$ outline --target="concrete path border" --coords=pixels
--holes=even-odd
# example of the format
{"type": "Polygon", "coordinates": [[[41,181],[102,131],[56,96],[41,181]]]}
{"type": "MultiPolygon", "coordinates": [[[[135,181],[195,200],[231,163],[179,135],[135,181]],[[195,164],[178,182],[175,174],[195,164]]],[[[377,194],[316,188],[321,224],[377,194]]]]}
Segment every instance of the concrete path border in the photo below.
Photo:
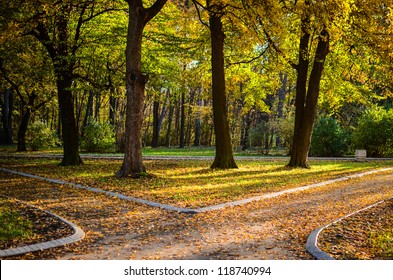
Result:
{"type": "Polygon", "coordinates": [[[38,207],[24,202],[16,199],[5,196],[2,196],[7,198],[18,202],[33,208],[39,209],[39,210],[48,214],[55,217],[68,225],[74,230],[74,234],[63,238],[58,239],[45,242],[39,243],[8,249],[0,250],[0,257],[7,257],[19,255],[36,251],[39,251],[48,249],[62,246],[80,241],[85,237],[85,232],[79,227],[75,224],[49,211],[42,209],[38,207]]]}
{"type": "Polygon", "coordinates": [[[318,238],[321,232],[325,229],[345,219],[361,212],[367,210],[376,206],[386,201],[387,200],[383,200],[369,206],[344,216],[324,226],[322,226],[314,230],[309,236],[306,243],[306,249],[315,259],[320,260],[336,260],[336,259],[332,257],[318,247],[318,238]]]}
{"type": "MultiPolygon", "coordinates": [[[[142,157],[145,160],[214,160],[214,156],[175,156],[169,155],[165,156],[159,155],[147,155],[142,157]]],[[[4,154],[0,155],[0,157],[5,158],[28,158],[35,159],[39,158],[58,159],[63,159],[63,154],[56,154],[40,153],[38,154],[4,154]]],[[[284,160],[288,161],[290,158],[287,156],[265,156],[234,156],[235,160],[245,160],[256,161],[260,160],[267,161],[284,160]]],[[[124,159],[124,155],[108,154],[109,155],[99,154],[80,154],[82,159],[99,159],[116,160],[120,160],[124,159]]],[[[357,161],[356,157],[308,157],[309,160],[322,161],[357,161]]],[[[392,161],[393,158],[375,158],[367,157],[365,161],[392,161]]]]}
{"type": "Polygon", "coordinates": [[[68,185],[72,187],[86,190],[125,200],[134,202],[166,210],[189,214],[196,214],[211,211],[220,210],[227,207],[232,207],[247,204],[251,202],[259,201],[265,199],[274,198],[283,195],[303,191],[314,188],[325,186],[331,184],[365,176],[381,172],[393,170],[393,168],[384,168],[356,174],[346,176],[339,178],[296,188],[270,193],[241,200],[234,201],[221,204],[204,207],[195,209],[191,208],[183,208],[142,199],[128,196],[118,193],[82,185],[55,179],[48,178],[32,174],[17,171],[3,168],[0,168],[0,171],[16,174],[22,176],[46,181],[52,183],[64,185],[68,185]]]}

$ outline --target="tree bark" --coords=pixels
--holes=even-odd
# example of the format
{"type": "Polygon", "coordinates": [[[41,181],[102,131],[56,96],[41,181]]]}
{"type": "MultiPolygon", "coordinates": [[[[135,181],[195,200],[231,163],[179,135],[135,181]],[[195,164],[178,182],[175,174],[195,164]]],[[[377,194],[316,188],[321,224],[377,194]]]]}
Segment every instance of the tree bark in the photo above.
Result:
{"type": "Polygon", "coordinates": [[[142,176],[146,171],[142,158],[142,129],[145,85],[149,77],[143,74],[141,70],[142,44],[142,36],[145,25],[160,11],[168,0],[158,0],[149,8],[144,8],[141,0],[128,0],[129,15],[126,54],[126,93],[127,97],[126,114],[126,143],[124,159],[121,169],[117,173],[117,177],[125,177],[130,176],[136,178],[142,176]]]}
{"type": "Polygon", "coordinates": [[[152,142],[152,146],[153,148],[157,148],[159,144],[158,145],[159,137],[159,101],[156,101],[155,99],[153,106],[153,131],[152,142]]]}
{"type": "Polygon", "coordinates": [[[198,110],[195,122],[195,129],[194,142],[194,146],[198,146],[197,147],[201,145],[201,131],[202,127],[201,120],[201,116],[200,109],[199,109],[202,105],[202,100],[198,99],[196,103],[197,103],[198,109],[196,110],[198,110]]]}
{"type": "Polygon", "coordinates": [[[221,169],[237,168],[233,155],[228,118],[227,105],[225,82],[224,55],[224,42],[225,36],[223,30],[223,25],[221,19],[223,8],[221,5],[209,7],[210,1],[207,1],[209,10],[210,10],[209,17],[211,41],[212,83],[213,107],[213,117],[216,142],[216,152],[214,161],[210,168],[223,168],[221,169]]]}
{"type": "MultiPolygon", "coordinates": [[[[277,92],[278,98],[277,113],[277,117],[279,121],[282,119],[284,111],[283,112],[285,99],[286,98],[287,90],[288,75],[281,72],[280,73],[280,80],[282,85],[281,88],[279,88],[277,92]]],[[[280,136],[277,136],[276,141],[276,146],[277,148],[282,146],[282,141],[280,136]]]]}
{"type": "Polygon", "coordinates": [[[72,94],[70,90],[72,83],[72,78],[67,76],[65,73],[58,78],[57,82],[58,98],[61,120],[62,133],[63,145],[63,149],[64,153],[62,161],[60,165],[65,166],[79,165],[83,163],[81,158],[79,154],[79,131],[76,122],[74,112],[74,107],[72,94]]]}
{"type": "Polygon", "coordinates": [[[308,88],[307,85],[307,80],[309,64],[309,59],[304,55],[307,51],[310,38],[306,25],[307,22],[303,22],[304,24],[302,30],[303,34],[300,42],[299,53],[299,63],[297,67],[297,72],[296,99],[295,104],[296,108],[295,119],[295,130],[290,161],[288,166],[295,167],[309,168],[308,159],[308,155],[310,147],[313,126],[316,114],[321,79],[326,57],[329,52],[329,35],[327,30],[323,30],[319,35],[317,48],[315,53],[313,65],[308,81],[308,88]]]}
{"type": "Polygon", "coordinates": [[[31,110],[30,108],[26,108],[23,113],[22,116],[20,124],[18,129],[17,140],[17,152],[25,152],[27,151],[26,144],[26,134],[30,118],[31,114],[31,110]]]}
{"type": "Polygon", "coordinates": [[[26,146],[26,134],[30,120],[31,113],[33,112],[34,105],[35,101],[38,96],[37,94],[33,93],[29,95],[28,96],[28,103],[24,107],[22,110],[22,116],[20,124],[18,129],[17,150],[19,152],[23,152],[27,151],[26,146]]]}
{"type": "Polygon", "coordinates": [[[181,98],[181,105],[180,122],[180,129],[179,144],[179,148],[183,148],[185,147],[184,143],[185,139],[185,94],[183,90],[181,98]]]}
{"type": "Polygon", "coordinates": [[[2,117],[1,115],[3,126],[3,139],[0,139],[1,140],[3,141],[2,144],[9,145],[13,143],[12,127],[11,123],[12,119],[13,103],[13,95],[12,90],[8,89],[4,92],[4,100],[5,101],[1,102],[2,108],[2,117]]]}
{"type": "MultiPolygon", "coordinates": [[[[70,42],[68,26],[71,7],[69,3],[59,2],[59,8],[60,12],[56,14],[53,21],[55,25],[56,33],[52,33],[48,30],[52,29],[45,24],[49,24],[44,20],[38,22],[36,28],[31,30],[30,34],[36,37],[47,50],[52,60],[55,74],[61,123],[62,136],[63,140],[63,158],[60,164],[66,166],[83,164],[79,154],[79,132],[74,113],[74,108],[72,90],[73,74],[75,63],[75,55],[78,48],[70,42]]],[[[74,43],[78,43],[81,25],[78,24],[73,40],[74,43]]]]}
{"type": "Polygon", "coordinates": [[[170,105],[169,111],[168,124],[167,128],[166,137],[165,143],[166,147],[170,147],[171,145],[171,133],[172,123],[174,111],[174,106],[172,105],[170,105]]]}

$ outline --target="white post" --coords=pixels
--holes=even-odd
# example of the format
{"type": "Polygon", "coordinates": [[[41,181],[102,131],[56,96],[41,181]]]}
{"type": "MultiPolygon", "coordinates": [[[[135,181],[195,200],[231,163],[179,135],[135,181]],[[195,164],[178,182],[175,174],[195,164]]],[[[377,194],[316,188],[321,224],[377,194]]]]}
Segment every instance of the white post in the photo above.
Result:
{"type": "Polygon", "coordinates": [[[356,150],[355,153],[355,157],[356,161],[364,161],[366,160],[367,154],[366,150],[356,150]]]}

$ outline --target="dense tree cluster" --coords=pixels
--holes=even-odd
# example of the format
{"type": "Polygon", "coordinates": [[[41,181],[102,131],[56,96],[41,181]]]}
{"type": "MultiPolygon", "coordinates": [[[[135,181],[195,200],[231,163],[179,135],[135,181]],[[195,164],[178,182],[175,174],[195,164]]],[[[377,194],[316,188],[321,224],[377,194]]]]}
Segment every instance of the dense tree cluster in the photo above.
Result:
{"type": "MultiPolygon", "coordinates": [[[[375,1],[339,0],[269,0],[265,1],[189,0],[110,0],[63,0],[17,1],[0,0],[0,108],[1,112],[0,139],[2,144],[18,143],[17,151],[26,151],[27,132],[32,123],[43,123],[60,137],[64,151],[62,165],[77,165],[82,163],[79,155],[80,137],[86,144],[86,130],[93,122],[98,132],[101,123],[105,129],[112,128],[115,138],[114,149],[125,153],[123,164],[117,175],[121,177],[138,176],[145,172],[142,159],[142,146],[216,146],[216,156],[211,168],[237,168],[232,154],[234,149],[248,150],[255,147],[265,153],[273,150],[291,155],[290,166],[308,167],[307,159],[310,149],[313,155],[343,155],[355,148],[366,148],[361,142],[359,129],[367,126],[365,109],[377,106],[379,110],[390,111],[392,104],[392,7],[392,0],[375,1]],[[321,144],[334,138],[338,150],[325,149],[321,144]],[[312,141],[314,122],[318,119],[316,138],[312,141]]],[[[393,135],[385,135],[377,156],[389,155],[393,135]]]]}

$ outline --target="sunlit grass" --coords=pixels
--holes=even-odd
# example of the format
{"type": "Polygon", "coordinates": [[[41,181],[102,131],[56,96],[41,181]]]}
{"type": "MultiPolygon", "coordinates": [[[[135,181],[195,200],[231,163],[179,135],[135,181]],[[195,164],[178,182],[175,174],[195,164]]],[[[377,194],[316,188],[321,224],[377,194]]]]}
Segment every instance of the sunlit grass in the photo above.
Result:
{"type": "Polygon", "coordinates": [[[21,215],[16,211],[12,210],[9,204],[4,200],[0,198],[0,241],[7,240],[13,240],[17,239],[28,238],[33,235],[32,228],[32,222],[21,215]]]}
{"type": "Polygon", "coordinates": [[[120,169],[121,160],[85,160],[82,166],[58,167],[59,160],[31,159],[1,159],[0,163],[3,167],[20,170],[48,177],[61,179],[107,190],[118,192],[131,196],[184,207],[201,207],[250,197],[267,193],[305,185],[385,166],[391,166],[392,162],[383,162],[315,161],[311,161],[312,169],[292,169],[285,167],[287,160],[263,161],[238,161],[239,169],[221,170],[213,170],[209,168],[211,161],[207,160],[146,160],[145,164],[150,176],[140,179],[120,179],[115,177],[115,173],[120,169]]]}
{"type": "Polygon", "coordinates": [[[390,230],[386,230],[370,234],[370,243],[375,255],[379,258],[382,259],[393,259],[393,231],[391,228],[390,230]]]}

